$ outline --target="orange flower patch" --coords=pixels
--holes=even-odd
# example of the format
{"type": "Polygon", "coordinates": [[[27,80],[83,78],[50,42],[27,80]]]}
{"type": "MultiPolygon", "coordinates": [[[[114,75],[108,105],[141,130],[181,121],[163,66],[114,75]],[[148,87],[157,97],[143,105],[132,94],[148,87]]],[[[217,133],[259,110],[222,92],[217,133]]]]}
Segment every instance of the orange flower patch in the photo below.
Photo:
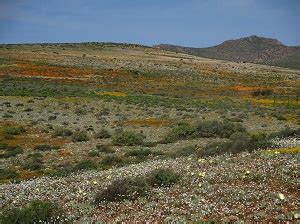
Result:
{"type": "Polygon", "coordinates": [[[149,118],[147,119],[141,119],[133,120],[129,120],[125,122],[124,123],[124,124],[134,126],[152,126],[156,127],[167,126],[171,125],[174,122],[170,120],[157,119],[153,118],[149,118]]]}
{"type": "Polygon", "coordinates": [[[58,153],[59,156],[62,157],[66,157],[72,155],[72,153],[70,151],[66,150],[60,150],[58,153]]]}
{"type": "Polygon", "coordinates": [[[257,90],[268,89],[268,87],[258,86],[231,86],[227,87],[228,90],[243,91],[253,91],[257,90]]]}
{"type": "Polygon", "coordinates": [[[4,75],[9,74],[21,77],[38,77],[54,79],[61,79],[88,80],[92,77],[95,72],[94,70],[88,69],[84,69],[73,67],[67,67],[47,65],[28,63],[20,63],[15,66],[5,67],[0,67],[0,75],[4,75]]]}
{"type": "Polygon", "coordinates": [[[18,173],[20,177],[20,179],[25,180],[32,179],[30,178],[42,176],[42,173],[35,171],[21,170],[22,171],[18,171],[18,173]]]}
{"type": "Polygon", "coordinates": [[[45,144],[49,144],[55,146],[62,146],[68,142],[70,142],[71,141],[65,138],[50,138],[52,137],[48,135],[50,134],[42,133],[41,133],[39,129],[32,127],[28,125],[21,125],[14,122],[2,121],[0,121],[0,141],[10,145],[18,145],[22,146],[26,149],[30,148],[34,148],[37,145],[45,144]],[[18,135],[11,136],[13,137],[11,138],[6,138],[4,131],[4,128],[8,126],[20,126],[24,127],[26,131],[25,132],[18,135]]]}
{"type": "Polygon", "coordinates": [[[125,97],[128,95],[126,93],[120,92],[108,92],[106,91],[98,94],[103,95],[110,96],[121,97],[125,97]]]}

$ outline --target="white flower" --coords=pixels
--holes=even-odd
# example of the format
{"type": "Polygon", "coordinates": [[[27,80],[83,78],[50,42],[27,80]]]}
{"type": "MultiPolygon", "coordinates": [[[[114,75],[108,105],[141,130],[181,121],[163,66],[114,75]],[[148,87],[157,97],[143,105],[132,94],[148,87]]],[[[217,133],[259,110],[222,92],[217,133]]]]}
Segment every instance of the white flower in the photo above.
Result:
{"type": "Polygon", "coordinates": [[[280,193],[278,193],[278,197],[280,200],[284,200],[285,198],[284,194],[280,193]]]}

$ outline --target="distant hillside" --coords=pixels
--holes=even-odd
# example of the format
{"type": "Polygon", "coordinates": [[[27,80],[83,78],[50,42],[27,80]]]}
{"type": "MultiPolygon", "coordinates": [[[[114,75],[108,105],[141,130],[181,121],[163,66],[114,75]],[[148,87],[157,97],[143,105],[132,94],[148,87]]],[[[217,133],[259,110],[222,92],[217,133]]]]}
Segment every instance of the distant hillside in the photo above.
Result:
{"type": "Polygon", "coordinates": [[[300,47],[290,47],[283,44],[275,39],[253,36],[232,40],[225,41],[221,44],[214,46],[206,48],[196,48],[186,47],[164,44],[153,46],[160,49],[189,54],[208,58],[232,61],[239,62],[248,62],[266,64],[274,65],[296,69],[300,69],[300,47]]]}

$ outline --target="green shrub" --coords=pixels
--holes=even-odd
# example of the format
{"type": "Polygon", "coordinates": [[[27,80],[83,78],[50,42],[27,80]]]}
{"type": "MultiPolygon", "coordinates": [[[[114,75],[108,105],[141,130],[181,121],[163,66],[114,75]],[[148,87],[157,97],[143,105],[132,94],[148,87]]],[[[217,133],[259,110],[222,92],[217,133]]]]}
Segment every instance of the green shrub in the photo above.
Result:
{"type": "Polygon", "coordinates": [[[37,152],[35,153],[30,154],[26,157],[29,158],[42,158],[43,156],[41,153],[37,152]]]}
{"type": "Polygon", "coordinates": [[[139,178],[127,178],[119,180],[113,182],[105,189],[98,192],[95,197],[94,202],[96,205],[102,202],[113,202],[125,200],[134,200],[138,198],[139,197],[146,196],[148,191],[149,187],[145,179],[143,178],[137,177],[139,178]]]}
{"type": "Polygon", "coordinates": [[[246,132],[246,129],[240,124],[233,123],[228,121],[220,121],[222,122],[216,121],[205,121],[198,123],[196,126],[195,132],[193,133],[193,137],[212,137],[229,138],[233,133],[238,132],[246,132]]]}
{"type": "Polygon", "coordinates": [[[8,127],[4,127],[4,134],[7,135],[18,135],[25,132],[26,131],[24,127],[18,126],[6,126],[8,127]]]}
{"type": "Polygon", "coordinates": [[[112,137],[111,136],[111,134],[106,129],[102,129],[98,132],[94,134],[96,135],[94,137],[98,139],[104,139],[112,137]]]}
{"type": "Polygon", "coordinates": [[[0,223],[5,224],[21,224],[44,223],[61,223],[64,218],[64,214],[62,210],[57,206],[49,202],[45,202],[38,200],[34,200],[36,201],[33,201],[25,207],[23,208],[12,208],[8,210],[4,211],[0,218],[0,223]]]}
{"type": "Polygon", "coordinates": [[[6,113],[4,113],[2,117],[3,118],[13,118],[13,115],[6,113]]]}
{"type": "Polygon", "coordinates": [[[59,128],[56,128],[52,134],[52,137],[59,137],[57,136],[64,137],[71,136],[73,132],[71,130],[61,127],[57,127],[59,128]]]}
{"type": "Polygon", "coordinates": [[[83,115],[87,114],[87,111],[81,108],[76,108],[75,110],[75,114],[78,115],[83,115]]]}
{"type": "Polygon", "coordinates": [[[37,157],[37,156],[35,157],[30,157],[28,158],[23,166],[25,169],[34,170],[39,170],[43,168],[43,161],[41,157],[37,157]]]}
{"type": "Polygon", "coordinates": [[[0,182],[2,182],[6,180],[9,180],[18,178],[19,176],[15,170],[9,169],[0,169],[0,182]]]}
{"type": "Polygon", "coordinates": [[[204,138],[216,137],[225,138],[229,138],[232,133],[237,132],[246,132],[246,130],[241,124],[229,122],[229,121],[203,121],[193,126],[190,125],[186,123],[181,123],[176,126],[167,134],[162,142],[164,143],[168,143],[183,139],[204,138]]]}
{"type": "Polygon", "coordinates": [[[254,135],[250,136],[249,134],[241,132],[234,132],[230,137],[228,141],[222,142],[215,142],[208,145],[203,149],[198,152],[198,155],[202,157],[211,156],[221,155],[227,153],[234,154],[247,151],[247,152],[251,152],[255,150],[262,149],[264,149],[272,147],[272,144],[266,135],[254,135]]]}
{"type": "Polygon", "coordinates": [[[125,153],[125,156],[130,157],[128,156],[135,157],[136,157],[140,159],[143,159],[148,156],[152,154],[152,151],[148,149],[133,149],[135,150],[131,150],[125,153]]]}
{"type": "Polygon", "coordinates": [[[199,156],[201,157],[214,156],[220,155],[225,153],[228,152],[229,147],[230,149],[231,143],[227,141],[225,142],[216,142],[209,144],[203,149],[199,150],[198,155],[199,156]]]}
{"type": "Polygon", "coordinates": [[[187,123],[180,123],[171,129],[171,130],[165,137],[163,141],[163,143],[168,143],[175,142],[175,141],[189,138],[194,132],[194,128],[190,125],[187,123]]]}
{"type": "Polygon", "coordinates": [[[127,131],[127,132],[116,133],[113,137],[112,141],[114,145],[125,146],[129,146],[140,145],[142,144],[145,137],[142,134],[138,133],[131,132],[127,131]]]}
{"type": "Polygon", "coordinates": [[[34,150],[41,151],[49,151],[53,149],[58,149],[58,147],[46,144],[41,144],[43,145],[38,145],[34,147],[34,150]]]}
{"type": "Polygon", "coordinates": [[[163,168],[159,168],[161,169],[157,169],[151,172],[149,176],[148,181],[152,186],[170,186],[176,183],[180,180],[180,175],[173,171],[174,170],[163,168]]]}
{"type": "Polygon", "coordinates": [[[22,147],[18,145],[14,146],[6,146],[4,153],[5,154],[0,154],[0,158],[5,158],[14,157],[18,155],[18,154],[22,154],[24,151],[22,147]]]}
{"type": "Polygon", "coordinates": [[[273,94],[273,91],[270,89],[259,89],[261,90],[256,90],[252,92],[252,96],[254,97],[261,96],[269,96],[273,94]]]}
{"type": "Polygon", "coordinates": [[[108,153],[115,153],[115,149],[114,151],[110,146],[101,144],[97,144],[96,146],[96,150],[99,152],[108,153]]]}
{"type": "Polygon", "coordinates": [[[93,157],[99,156],[99,152],[94,150],[88,152],[88,156],[93,157]]]}
{"type": "Polygon", "coordinates": [[[121,166],[123,165],[125,161],[121,158],[115,155],[108,155],[106,156],[102,159],[100,163],[102,167],[102,168],[106,169],[110,168],[114,166],[121,166]]]}
{"type": "Polygon", "coordinates": [[[89,160],[84,160],[80,162],[74,167],[74,170],[89,170],[96,169],[97,167],[97,166],[93,161],[89,160]]]}
{"type": "Polygon", "coordinates": [[[53,176],[60,177],[64,177],[70,175],[73,171],[74,173],[74,167],[72,165],[68,164],[64,164],[60,166],[55,169],[50,175],[53,176]]]}
{"type": "Polygon", "coordinates": [[[274,137],[283,138],[297,136],[299,136],[300,138],[300,128],[294,129],[289,128],[291,127],[286,127],[286,128],[277,132],[270,134],[269,138],[276,138],[274,137]]]}
{"type": "Polygon", "coordinates": [[[170,155],[170,156],[174,158],[188,156],[194,154],[196,151],[196,146],[188,146],[186,147],[180,148],[176,150],[171,152],[170,155]]]}
{"type": "Polygon", "coordinates": [[[0,150],[3,150],[7,148],[8,144],[1,142],[0,143],[0,150]]]}
{"type": "Polygon", "coordinates": [[[77,142],[88,141],[89,139],[89,138],[86,132],[84,131],[77,131],[72,134],[72,138],[73,142],[77,142]]]}

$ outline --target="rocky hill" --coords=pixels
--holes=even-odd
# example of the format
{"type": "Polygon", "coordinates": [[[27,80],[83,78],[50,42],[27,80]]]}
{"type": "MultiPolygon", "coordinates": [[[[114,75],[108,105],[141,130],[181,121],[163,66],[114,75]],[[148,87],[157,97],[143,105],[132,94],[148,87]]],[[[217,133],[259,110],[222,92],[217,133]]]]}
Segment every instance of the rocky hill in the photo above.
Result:
{"type": "Polygon", "coordinates": [[[292,68],[300,69],[300,46],[294,47],[287,46],[275,39],[260,37],[254,35],[252,36],[238,39],[234,40],[228,40],[218,45],[206,48],[196,48],[186,47],[164,44],[153,46],[160,49],[162,49],[177,52],[189,54],[208,58],[232,61],[239,62],[246,62],[266,64],[292,68]]]}

